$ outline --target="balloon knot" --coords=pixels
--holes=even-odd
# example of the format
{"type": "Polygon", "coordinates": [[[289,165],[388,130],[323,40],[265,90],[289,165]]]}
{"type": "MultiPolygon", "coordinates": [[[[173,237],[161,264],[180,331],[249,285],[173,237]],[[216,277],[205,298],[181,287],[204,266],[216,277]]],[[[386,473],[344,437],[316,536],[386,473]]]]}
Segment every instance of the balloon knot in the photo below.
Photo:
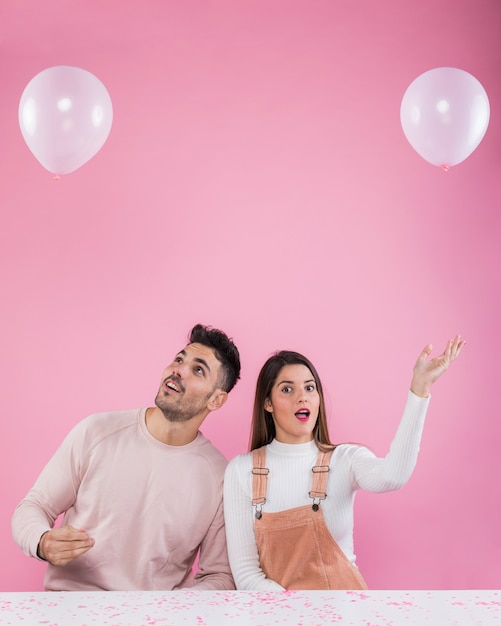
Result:
{"type": "Polygon", "coordinates": [[[54,180],[60,180],[61,178],[61,176],[59,174],[55,174],[53,177],[54,180]]]}
{"type": "Polygon", "coordinates": [[[449,171],[450,167],[449,165],[443,164],[445,165],[441,165],[441,169],[445,172],[449,171]]]}

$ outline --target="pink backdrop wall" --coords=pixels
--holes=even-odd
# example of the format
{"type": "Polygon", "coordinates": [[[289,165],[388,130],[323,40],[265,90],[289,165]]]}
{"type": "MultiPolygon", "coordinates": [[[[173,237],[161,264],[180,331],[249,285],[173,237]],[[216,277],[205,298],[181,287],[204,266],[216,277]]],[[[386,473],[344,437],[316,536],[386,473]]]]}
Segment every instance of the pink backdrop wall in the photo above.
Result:
{"type": "Polygon", "coordinates": [[[371,588],[496,588],[500,587],[499,390],[501,89],[501,4],[496,0],[357,0],[170,1],[96,0],[2,0],[0,7],[0,173],[2,321],[1,325],[0,590],[40,590],[44,566],[24,556],[11,540],[10,519],[13,509],[70,427],[91,412],[151,405],[164,365],[183,344],[188,330],[198,321],[223,328],[234,337],[242,353],[243,375],[225,408],[207,418],[204,431],[228,457],[246,450],[253,389],[258,369],[273,349],[288,348],[305,352],[318,367],[327,390],[333,439],[363,441],[384,455],[400,417],[414,359],[430,340],[441,351],[447,338],[458,331],[469,341],[462,357],[435,388],[417,469],[403,491],[384,495],[358,494],[356,508],[356,542],[359,564],[371,588]],[[57,181],[33,158],[21,136],[16,111],[23,89],[35,74],[53,65],[72,65],[92,71],[107,87],[114,105],[113,129],[102,150],[83,167],[57,181]],[[405,88],[423,71],[444,65],[470,71],[487,89],[492,117],[483,142],[469,158],[446,173],[424,161],[408,144],[400,127],[399,108],[405,88]]]}

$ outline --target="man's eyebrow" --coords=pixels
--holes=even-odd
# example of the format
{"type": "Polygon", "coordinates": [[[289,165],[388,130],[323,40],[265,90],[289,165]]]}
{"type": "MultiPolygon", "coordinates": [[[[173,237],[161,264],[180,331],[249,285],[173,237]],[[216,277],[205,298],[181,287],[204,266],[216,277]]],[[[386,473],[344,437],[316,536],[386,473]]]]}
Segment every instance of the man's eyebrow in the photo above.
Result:
{"type": "MultiPolygon", "coordinates": [[[[199,357],[194,357],[194,362],[198,363],[204,366],[208,371],[209,372],[211,372],[211,369],[207,361],[199,357]]],[[[182,356],[186,357],[187,353],[185,349],[181,349],[176,356],[182,355],[182,356]]]]}
{"type": "Polygon", "coordinates": [[[207,362],[203,359],[195,356],[194,361],[203,365],[209,372],[211,371],[209,366],[207,362]]]}

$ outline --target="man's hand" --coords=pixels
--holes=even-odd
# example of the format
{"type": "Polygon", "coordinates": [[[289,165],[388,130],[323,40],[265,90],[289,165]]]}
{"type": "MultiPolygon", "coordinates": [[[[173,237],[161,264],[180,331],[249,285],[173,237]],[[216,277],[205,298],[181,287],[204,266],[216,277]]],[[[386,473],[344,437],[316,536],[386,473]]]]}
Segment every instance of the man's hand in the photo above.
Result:
{"type": "Polygon", "coordinates": [[[410,389],[415,394],[422,397],[428,397],[431,386],[448,368],[450,363],[458,356],[466,342],[458,335],[453,340],[449,340],[442,355],[429,359],[432,349],[431,343],[425,347],[419,356],[414,367],[413,376],[410,389]]]}
{"type": "Polygon", "coordinates": [[[95,540],[89,537],[88,533],[82,529],[77,529],[70,526],[66,526],[59,528],[55,528],[43,534],[39,542],[37,553],[40,557],[55,566],[63,566],[74,559],[77,558],[94,546],[95,540]]]}

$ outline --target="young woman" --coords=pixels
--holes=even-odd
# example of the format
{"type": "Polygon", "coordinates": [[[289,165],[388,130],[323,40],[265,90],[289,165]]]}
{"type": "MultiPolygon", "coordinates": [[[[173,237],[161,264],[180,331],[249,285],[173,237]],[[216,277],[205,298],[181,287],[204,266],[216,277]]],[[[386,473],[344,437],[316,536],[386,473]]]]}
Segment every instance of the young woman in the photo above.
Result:
{"type": "Polygon", "coordinates": [[[308,589],[367,589],[366,585],[356,565],[353,543],[353,505],[356,489],[380,492],[398,489],[407,482],[415,466],[428,404],[430,387],[459,354],[465,342],[459,336],[449,341],[442,355],[430,359],[432,345],[426,346],[416,362],[403,416],[387,455],[379,459],[365,447],[352,444],[332,445],[329,435],[321,381],[312,363],[298,352],[279,351],[267,360],[258,376],[253,413],[250,453],[237,456],[227,465],[224,487],[224,506],[229,559],[237,589],[257,590],[308,589]]]}

